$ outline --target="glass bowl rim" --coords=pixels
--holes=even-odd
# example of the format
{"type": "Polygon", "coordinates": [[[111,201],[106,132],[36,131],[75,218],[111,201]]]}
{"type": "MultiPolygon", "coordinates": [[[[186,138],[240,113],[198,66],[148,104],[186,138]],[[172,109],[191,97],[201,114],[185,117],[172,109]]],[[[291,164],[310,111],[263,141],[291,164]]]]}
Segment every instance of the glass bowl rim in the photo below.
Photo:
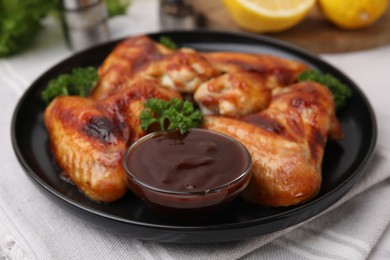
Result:
{"type": "Polygon", "coordinates": [[[163,189],[155,187],[146,183],[135,176],[130,170],[126,162],[128,157],[130,153],[135,147],[141,143],[146,140],[162,133],[177,131],[176,129],[162,130],[156,131],[148,134],[142,137],[130,145],[126,150],[123,157],[122,163],[127,179],[131,178],[136,184],[142,186],[142,187],[154,192],[175,195],[175,196],[186,195],[205,195],[209,194],[216,193],[238,182],[247,176],[250,172],[252,168],[252,161],[250,153],[244,145],[236,139],[232,137],[222,133],[216,131],[200,128],[192,128],[188,131],[200,131],[218,135],[235,143],[240,147],[243,152],[246,162],[243,172],[238,176],[230,181],[221,185],[207,190],[201,191],[176,191],[163,189]]]}

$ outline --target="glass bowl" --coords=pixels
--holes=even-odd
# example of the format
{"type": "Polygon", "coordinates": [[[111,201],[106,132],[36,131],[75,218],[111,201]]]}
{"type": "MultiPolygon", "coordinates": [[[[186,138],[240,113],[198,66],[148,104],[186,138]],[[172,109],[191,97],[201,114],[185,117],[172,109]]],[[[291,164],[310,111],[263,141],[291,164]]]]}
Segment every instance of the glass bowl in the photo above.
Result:
{"type": "Polygon", "coordinates": [[[170,130],[154,132],[143,137],[134,143],[126,150],[123,161],[128,187],[136,195],[151,209],[156,213],[165,218],[177,222],[197,222],[206,220],[216,215],[229,205],[237,195],[246,188],[249,182],[252,163],[250,155],[246,148],[239,142],[233,138],[217,132],[203,129],[194,128],[183,134],[175,130],[170,130]]]}

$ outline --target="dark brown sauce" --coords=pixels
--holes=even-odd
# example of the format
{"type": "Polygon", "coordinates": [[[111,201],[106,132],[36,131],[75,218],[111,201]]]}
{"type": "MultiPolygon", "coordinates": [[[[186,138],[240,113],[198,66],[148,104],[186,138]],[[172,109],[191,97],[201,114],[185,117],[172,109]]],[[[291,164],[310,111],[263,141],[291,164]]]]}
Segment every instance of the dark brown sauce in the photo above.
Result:
{"type": "Polygon", "coordinates": [[[132,174],[141,182],[158,189],[177,192],[193,192],[209,190],[219,187],[239,177],[245,170],[248,165],[248,159],[242,147],[237,143],[221,135],[207,131],[199,131],[199,129],[193,129],[183,135],[176,131],[161,132],[152,137],[147,139],[136,145],[136,147],[130,151],[125,163],[132,174]]]}

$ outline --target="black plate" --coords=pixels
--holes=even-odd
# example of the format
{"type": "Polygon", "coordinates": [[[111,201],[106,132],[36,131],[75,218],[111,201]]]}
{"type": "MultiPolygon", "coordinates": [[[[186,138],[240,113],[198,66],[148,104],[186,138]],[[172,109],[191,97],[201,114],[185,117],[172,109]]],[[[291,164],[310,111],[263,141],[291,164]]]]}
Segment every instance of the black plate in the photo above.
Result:
{"type": "Polygon", "coordinates": [[[40,99],[40,93],[47,84],[49,80],[69,71],[74,67],[91,65],[98,66],[119,41],[107,43],[76,54],[50,69],[34,82],[20,100],[15,110],[12,125],[12,141],[16,155],[26,172],[47,194],[51,194],[60,205],[77,213],[87,221],[92,221],[111,230],[128,232],[137,238],[149,240],[190,243],[191,242],[213,242],[239,240],[280,230],[294,225],[318,214],[333,204],[346,193],[363,174],[372,156],[377,134],[376,122],[373,111],[367,99],[357,86],[346,76],[338,70],[317,57],[291,45],[265,37],[215,32],[197,31],[199,32],[170,32],[149,35],[156,40],[162,35],[170,36],[179,46],[185,46],[204,51],[233,51],[257,53],[267,53],[302,61],[319,70],[334,75],[353,89],[354,95],[338,115],[346,135],[341,142],[329,142],[326,148],[323,166],[323,183],[320,193],[314,200],[299,206],[284,208],[264,208],[238,199],[224,212],[216,218],[208,222],[194,225],[184,225],[167,222],[156,216],[147,209],[142,202],[129,192],[125,197],[116,202],[108,204],[97,204],[84,197],[73,185],[62,180],[60,176],[61,172],[55,163],[49,148],[49,138],[43,123],[44,102],[40,99]]]}

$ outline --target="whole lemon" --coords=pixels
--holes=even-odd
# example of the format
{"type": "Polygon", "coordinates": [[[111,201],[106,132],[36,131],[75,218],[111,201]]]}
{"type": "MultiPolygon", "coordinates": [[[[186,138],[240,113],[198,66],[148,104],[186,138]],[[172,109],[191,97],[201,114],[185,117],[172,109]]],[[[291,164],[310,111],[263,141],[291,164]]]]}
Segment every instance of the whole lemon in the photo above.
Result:
{"type": "Polygon", "coordinates": [[[319,0],[319,3],[324,15],[329,21],[342,28],[347,29],[356,29],[365,28],[371,25],[377,21],[386,11],[388,7],[389,0],[319,0]]]}

